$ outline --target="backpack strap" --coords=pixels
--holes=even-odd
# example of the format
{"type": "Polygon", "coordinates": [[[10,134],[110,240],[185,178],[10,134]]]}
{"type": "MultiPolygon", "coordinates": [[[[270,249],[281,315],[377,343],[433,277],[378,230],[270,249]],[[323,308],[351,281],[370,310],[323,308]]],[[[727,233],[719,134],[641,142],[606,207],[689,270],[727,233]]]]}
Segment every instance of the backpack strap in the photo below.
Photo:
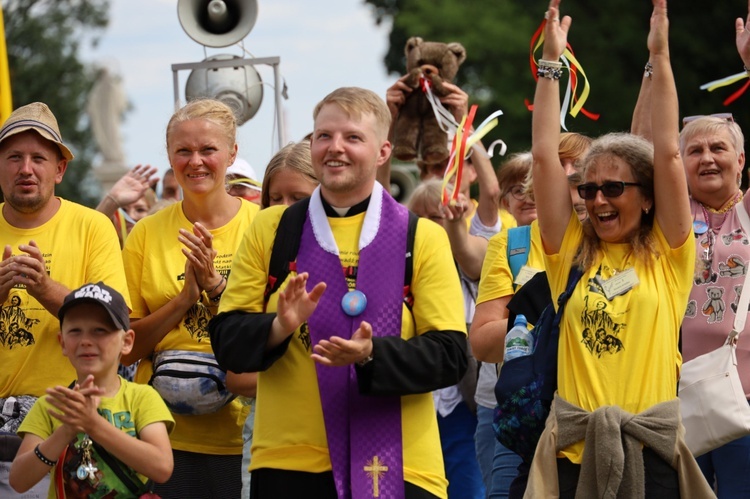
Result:
{"type": "Polygon", "coordinates": [[[559,296],[557,301],[558,305],[558,314],[562,315],[561,311],[563,310],[575,287],[581,278],[582,276],[582,271],[578,266],[572,267],[569,275],[568,282],[567,286],[564,292],[559,296]]]}
{"type": "Polygon", "coordinates": [[[546,341],[549,341],[548,355],[535,358],[535,366],[539,371],[544,373],[544,387],[541,393],[541,397],[550,403],[557,388],[557,356],[559,340],[560,325],[566,304],[575,288],[582,276],[582,271],[577,266],[573,266],[570,272],[566,289],[561,294],[557,299],[558,307],[556,314],[550,302],[549,308],[551,313],[555,313],[552,324],[548,331],[549,337],[546,341]],[[544,365],[538,365],[539,361],[544,365]]]}
{"type": "Polygon", "coordinates": [[[410,211],[409,212],[406,255],[404,282],[404,300],[410,311],[413,305],[414,298],[411,292],[411,285],[413,274],[413,264],[414,256],[413,256],[417,225],[419,218],[417,215],[410,211]]]}
{"type": "Polygon", "coordinates": [[[530,250],[531,234],[531,225],[527,225],[508,229],[507,255],[510,268],[514,281],[523,265],[527,262],[530,250]]]}
{"type": "Polygon", "coordinates": [[[286,209],[280,218],[273,244],[269,266],[268,279],[264,294],[264,310],[271,295],[279,288],[291,271],[295,270],[295,262],[299,248],[302,231],[310,200],[308,197],[295,203],[286,209]]]}

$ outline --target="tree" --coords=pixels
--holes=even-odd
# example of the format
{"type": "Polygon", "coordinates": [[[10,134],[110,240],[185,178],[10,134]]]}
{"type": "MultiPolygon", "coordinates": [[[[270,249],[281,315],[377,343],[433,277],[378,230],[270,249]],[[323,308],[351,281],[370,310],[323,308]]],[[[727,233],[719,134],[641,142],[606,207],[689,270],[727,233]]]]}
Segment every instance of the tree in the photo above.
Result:
{"type": "MultiPolygon", "coordinates": [[[[387,70],[397,75],[405,73],[404,46],[409,36],[420,36],[426,40],[463,43],[467,51],[467,59],[459,71],[458,83],[480,107],[478,114],[481,119],[496,109],[504,110],[499,125],[489,136],[505,140],[512,152],[530,147],[531,116],[524,104],[524,99],[533,100],[535,86],[529,65],[529,45],[532,35],[541,22],[547,5],[547,1],[506,0],[501,2],[486,0],[364,0],[372,6],[375,23],[391,21],[390,46],[384,62],[387,70]]],[[[591,83],[591,93],[586,108],[602,115],[597,122],[581,116],[567,119],[568,130],[595,136],[612,131],[627,131],[648,55],[646,44],[652,2],[625,0],[563,0],[561,12],[574,18],[569,40],[591,83]]],[[[700,84],[741,71],[742,64],[734,45],[734,18],[747,16],[747,2],[737,0],[729,7],[726,2],[708,2],[696,0],[672,0],[669,5],[672,65],[675,73],[683,116],[731,111],[739,123],[750,126],[750,93],[728,107],[722,105],[723,99],[739,86],[708,93],[699,89],[700,84]]]]}
{"type": "Polygon", "coordinates": [[[87,97],[95,79],[97,69],[80,61],[78,55],[81,39],[96,45],[97,35],[108,23],[109,0],[3,0],[3,7],[13,103],[15,108],[36,101],[46,102],[57,118],[65,142],[74,152],[75,158],[66,171],[63,182],[56,188],[56,193],[65,198],[91,206],[98,202],[97,193],[92,191],[90,181],[92,160],[97,150],[85,113],[87,97]]]}

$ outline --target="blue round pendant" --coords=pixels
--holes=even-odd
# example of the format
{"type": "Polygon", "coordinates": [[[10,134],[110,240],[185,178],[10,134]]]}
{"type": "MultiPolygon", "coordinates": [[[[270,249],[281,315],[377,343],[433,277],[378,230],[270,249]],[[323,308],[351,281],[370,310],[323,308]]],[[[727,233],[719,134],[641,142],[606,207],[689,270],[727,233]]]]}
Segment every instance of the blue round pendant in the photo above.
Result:
{"type": "Polygon", "coordinates": [[[700,235],[706,233],[708,229],[709,228],[707,223],[703,221],[697,220],[693,222],[693,226],[694,232],[695,234],[700,235]]]}
{"type": "Polygon", "coordinates": [[[78,479],[80,480],[84,480],[86,479],[88,475],[88,471],[85,466],[81,465],[77,468],[76,474],[78,479]]]}
{"type": "Polygon", "coordinates": [[[342,298],[341,305],[344,312],[351,317],[355,317],[361,314],[365,310],[367,303],[367,299],[364,293],[358,290],[354,290],[346,293],[342,298]]]}

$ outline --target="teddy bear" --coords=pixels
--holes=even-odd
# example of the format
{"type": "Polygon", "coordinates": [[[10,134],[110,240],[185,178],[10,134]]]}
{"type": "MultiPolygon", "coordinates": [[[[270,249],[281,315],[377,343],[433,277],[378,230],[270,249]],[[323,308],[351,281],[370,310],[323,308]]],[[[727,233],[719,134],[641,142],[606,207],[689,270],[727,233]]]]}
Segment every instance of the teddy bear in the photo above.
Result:
{"type": "Polygon", "coordinates": [[[466,58],[465,48],[459,43],[425,42],[421,37],[410,37],[405,46],[407,77],[404,82],[414,90],[407,95],[404,103],[401,107],[394,127],[393,140],[393,155],[401,161],[412,161],[417,160],[424,165],[431,165],[445,163],[449,157],[448,136],[440,127],[430,103],[422,88],[420,80],[422,76],[431,82],[432,93],[439,99],[449,93],[442,82],[452,82],[456,75],[459,67],[466,58]]]}

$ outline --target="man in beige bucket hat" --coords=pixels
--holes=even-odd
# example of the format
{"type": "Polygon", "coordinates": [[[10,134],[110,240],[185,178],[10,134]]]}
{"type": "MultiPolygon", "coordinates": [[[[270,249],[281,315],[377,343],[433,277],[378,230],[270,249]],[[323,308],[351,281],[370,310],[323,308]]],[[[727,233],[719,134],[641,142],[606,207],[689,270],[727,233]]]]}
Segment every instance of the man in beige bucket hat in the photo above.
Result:
{"type": "Polygon", "coordinates": [[[36,398],[44,394],[46,388],[58,385],[68,386],[75,378],[75,372],[61,353],[57,340],[59,325],[56,316],[65,296],[85,283],[102,281],[119,291],[130,304],[118,239],[112,223],[101,213],[55,196],[55,186],[61,182],[73,154],[62,138],[56,118],[46,104],[36,102],[16,109],[0,128],[0,187],[4,200],[0,207],[0,240],[3,244],[0,265],[0,396],[0,431],[11,434],[0,437],[0,497],[17,497],[8,485],[7,472],[14,453],[15,431],[36,398]]]}

